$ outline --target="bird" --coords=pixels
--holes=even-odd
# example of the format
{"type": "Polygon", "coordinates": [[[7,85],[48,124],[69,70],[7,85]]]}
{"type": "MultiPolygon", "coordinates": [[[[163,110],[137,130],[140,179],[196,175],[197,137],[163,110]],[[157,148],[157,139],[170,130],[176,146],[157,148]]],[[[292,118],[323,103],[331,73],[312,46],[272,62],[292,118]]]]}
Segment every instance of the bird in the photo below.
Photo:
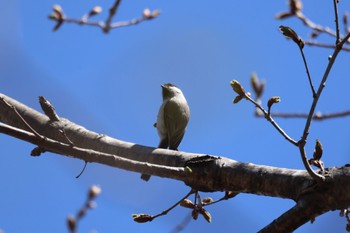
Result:
{"type": "MultiPolygon", "coordinates": [[[[176,85],[169,83],[161,85],[162,89],[162,97],[163,101],[158,112],[157,121],[154,125],[157,129],[160,140],[158,148],[174,150],[178,150],[178,147],[182,140],[184,136],[190,117],[190,111],[189,106],[184,95],[180,89],[176,85]]],[[[146,181],[150,180],[150,175],[146,174],[142,174],[140,178],[146,181]]]]}

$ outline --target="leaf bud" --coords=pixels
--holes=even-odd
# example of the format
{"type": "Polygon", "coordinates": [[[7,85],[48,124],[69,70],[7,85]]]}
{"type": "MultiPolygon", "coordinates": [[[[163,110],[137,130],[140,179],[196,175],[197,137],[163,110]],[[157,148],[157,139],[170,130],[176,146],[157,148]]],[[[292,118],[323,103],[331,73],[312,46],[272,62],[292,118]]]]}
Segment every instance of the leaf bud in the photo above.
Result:
{"type": "Polygon", "coordinates": [[[132,214],[133,219],[135,222],[142,223],[148,222],[153,220],[152,216],[151,216],[147,214],[132,214]]]}
{"type": "Polygon", "coordinates": [[[243,96],[245,93],[245,91],[241,84],[236,80],[232,80],[230,83],[230,84],[233,89],[238,95],[243,96]]]}

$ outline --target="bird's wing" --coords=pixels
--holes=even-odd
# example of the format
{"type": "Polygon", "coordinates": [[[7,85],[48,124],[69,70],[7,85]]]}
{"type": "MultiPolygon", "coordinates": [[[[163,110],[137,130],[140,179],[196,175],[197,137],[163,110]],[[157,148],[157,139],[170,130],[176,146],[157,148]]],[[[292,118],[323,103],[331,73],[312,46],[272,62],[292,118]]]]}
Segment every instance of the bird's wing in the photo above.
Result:
{"type": "Polygon", "coordinates": [[[176,150],[181,142],[182,139],[184,135],[188,120],[184,120],[184,114],[180,108],[177,102],[173,101],[170,99],[166,105],[164,107],[164,122],[168,132],[169,149],[176,150]],[[171,113],[173,114],[168,114],[171,113]]]}

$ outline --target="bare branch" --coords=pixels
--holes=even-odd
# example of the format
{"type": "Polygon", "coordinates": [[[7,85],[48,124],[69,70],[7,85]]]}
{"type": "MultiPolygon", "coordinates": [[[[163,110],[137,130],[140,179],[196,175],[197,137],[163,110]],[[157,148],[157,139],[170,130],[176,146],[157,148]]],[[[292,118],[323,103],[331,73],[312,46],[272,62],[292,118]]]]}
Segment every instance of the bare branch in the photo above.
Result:
{"type": "Polygon", "coordinates": [[[324,213],[313,206],[303,206],[299,204],[300,205],[296,205],[292,208],[283,214],[268,225],[259,231],[259,233],[283,232],[292,232],[304,224],[308,222],[317,216],[324,213]]]}
{"type": "Polygon", "coordinates": [[[336,32],[335,32],[328,27],[324,27],[313,22],[309,19],[300,11],[301,12],[297,12],[295,16],[299,19],[308,27],[312,29],[316,32],[321,33],[325,33],[331,36],[335,37],[337,36],[336,32]]]}
{"type": "MultiPolygon", "coordinates": [[[[320,112],[318,112],[312,116],[312,120],[317,121],[327,120],[329,119],[340,118],[350,116],[350,110],[346,110],[348,111],[337,112],[324,114],[320,112]]],[[[309,115],[305,113],[288,113],[276,112],[272,112],[271,115],[271,117],[278,118],[308,118],[309,115]]],[[[262,111],[256,111],[255,113],[257,117],[265,117],[265,115],[260,112],[262,111]]]]}
{"type": "Polygon", "coordinates": [[[302,137],[303,138],[301,139],[306,141],[311,123],[311,121],[313,118],[316,106],[318,102],[320,96],[325,86],[326,82],[327,79],[339,52],[342,50],[342,47],[346,41],[350,38],[350,33],[348,33],[346,37],[341,40],[336,46],[336,48],[333,53],[333,54],[329,60],[329,62],[324,74],[317,91],[316,96],[313,100],[308,116],[303,133],[302,137]]]}
{"type": "Polygon", "coordinates": [[[106,25],[104,29],[103,28],[104,32],[108,33],[109,29],[110,31],[112,20],[117,11],[117,9],[118,9],[121,2],[121,0],[116,0],[112,7],[111,7],[109,11],[109,15],[106,20],[105,25],[106,25]]]}
{"type": "Polygon", "coordinates": [[[0,95],[3,98],[9,103],[14,106],[27,122],[31,124],[34,129],[45,136],[45,140],[41,140],[32,133],[27,131],[27,127],[21,121],[17,121],[15,117],[16,115],[4,102],[0,102],[0,121],[5,123],[0,124],[0,132],[12,136],[39,146],[47,151],[80,159],[89,162],[94,162],[127,170],[142,173],[181,180],[194,189],[202,191],[221,191],[225,190],[230,191],[254,193],[258,190],[254,183],[259,182],[259,194],[268,195],[276,195],[295,200],[303,187],[307,186],[308,182],[312,181],[305,171],[292,170],[242,163],[227,158],[214,156],[153,148],[139,145],[122,141],[90,131],[61,117],[66,132],[69,138],[73,138],[76,143],[73,147],[69,144],[65,143],[65,139],[50,123],[48,117],[4,95],[0,95]],[[277,182],[272,179],[267,179],[266,174],[274,174],[275,178],[281,176],[279,180],[288,179],[293,179],[294,181],[289,180],[284,185],[280,184],[277,192],[276,185],[268,182],[277,182]],[[253,178],[256,181],[248,181],[253,178]],[[261,176],[262,171],[265,176],[261,176]]]}
{"type": "Polygon", "coordinates": [[[314,98],[308,116],[303,133],[301,139],[298,143],[301,156],[305,167],[312,177],[313,177],[317,180],[324,180],[324,177],[320,175],[315,173],[311,168],[308,161],[304,147],[309,133],[309,130],[316,106],[320,97],[325,86],[326,81],[332,68],[334,63],[337,56],[341,50],[344,43],[349,39],[350,35],[350,32],[348,35],[337,44],[332,56],[330,59],[327,67],[323,77],[321,81],[315,97],[314,98]]]}
{"type": "Polygon", "coordinates": [[[155,10],[151,12],[148,8],[144,10],[141,17],[135,18],[128,21],[124,21],[112,22],[113,19],[116,14],[122,0],[116,0],[112,6],[109,10],[109,13],[105,22],[101,21],[90,21],[90,17],[100,13],[103,9],[100,7],[96,7],[92,9],[89,13],[80,18],[72,18],[68,17],[64,14],[62,9],[58,4],[53,7],[54,12],[50,16],[49,14],[49,19],[56,21],[56,24],[53,30],[56,31],[61,27],[63,23],[75,23],[73,24],[92,26],[101,28],[103,32],[108,33],[112,29],[129,26],[135,25],[140,23],[144,21],[155,19],[159,16],[160,12],[159,10],[155,10]]]}
{"type": "Polygon", "coordinates": [[[197,191],[193,190],[192,188],[188,193],[177,202],[167,209],[156,215],[152,216],[151,217],[149,221],[152,221],[154,219],[167,214],[170,211],[176,207],[185,199],[197,191]]]}
{"type": "Polygon", "coordinates": [[[73,216],[69,215],[67,218],[67,223],[68,229],[70,232],[71,233],[77,233],[78,224],[82,218],[86,216],[87,212],[91,209],[95,207],[95,203],[94,200],[101,192],[101,188],[98,186],[94,185],[92,186],[91,186],[88,192],[87,198],[84,204],[83,205],[76,214],[77,215],[73,216]]]}
{"type": "Polygon", "coordinates": [[[274,120],[268,112],[258,103],[254,100],[248,95],[246,95],[247,100],[248,100],[254,104],[260,111],[263,115],[277,130],[285,139],[291,143],[296,146],[299,144],[286,133],[284,131],[274,120]]]}
{"type": "Polygon", "coordinates": [[[307,156],[306,154],[305,147],[305,142],[302,140],[300,140],[298,145],[299,149],[303,164],[307,171],[310,175],[313,178],[317,181],[324,181],[325,179],[324,175],[318,174],[312,169],[307,156]]]}
{"type": "Polygon", "coordinates": [[[302,56],[303,61],[306,71],[308,79],[311,89],[313,97],[315,98],[316,94],[312,81],[309,70],[307,62],[304,54],[303,49],[300,45],[299,48],[299,49],[302,56]]]}
{"type": "MultiPolygon", "coordinates": [[[[312,41],[304,41],[306,45],[320,47],[324,48],[328,48],[335,49],[336,47],[336,45],[332,44],[328,44],[312,41]]],[[[350,48],[348,47],[343,47],[342,50],[349,52],[350,50],[350,48]]]]}
{"type": "Polygon", "coordinates": [[[13,110],[13,111],[16,115],[17,119],[18,117],[22,123],[37,137],[41,140],[42,140],[45,138],[42,136],[31,127],[30,124],[28,124],[17,110],[16,107],[8,103],[5,99],[6,98],[0,97],[0,100],[8,107],[13,110]]]}
{"type": "MultiPolygon", "coordinates": [[[[239,162],[227,158],[207,155],[152,148],[125,142],[89,131],[63,118],[59,119],[68,135],[77,142],[74,146],[64,143],[65,139],[53,127],[48,117],[4,95],[0,95],[8,104],[12,105],[27,123],[46,139],[42,140],[31,132],[30,132],[22,120],[18,120],[17,113],[6,105],[4,101],[0,101],[0,124],[0,132],[13,136],[40,146],[47,151],[82,159],[86,161],[99,163],[141,173],[146,172],[152,175],[182,180],[193,189],[206,192],[221,191],[233,191],[234,196],[238,193],[250,193],[291,199],[299,203],[303,201],[312,207],[316,205],[318,211],[305,213],[309,219],[316,218],[319,214],[336,209],[344,209],[350,206],[350,166],[338,168],[325,169],[329,175],[326,182],[321,183],[316,186],[314,180],[306,171],[271,167],[239,162]],[[315,196],[327,201],[320,205],[311,201],[315,196]],[[304,199],[305,195],[309,195],[311,199],[304,199]]],[[[200,198],[197,210],[210,222],[210,215],[203,207],[200,198]]],[[[141,217],[147,219],[146,215],[141,217]]]]}
{"type": "Polygon", "coordinates": [[[336,31],[336,40],[335,44],[338,44],[340,41],[340,29],[339,24],[338,9],[337,5],[339,0],[333,0],[334,6],[335,21],[336,31]]]}
{"type": "MultiPolygon", "coordinates": [[[[301,1],[297,0],[289,0],[289,10],[285,12],[280,13],[275,16],[275,18],[280,19],[284,19],[292,17],[298,18],[304,25],[312,30],[311,38],[316,38],[319,34],[324,33],[336,38],[336,45],[340,40],[340,39],[344,37],[340,32],[339,27],[339,22],[337,4],[338,0],[333,0],[334,3],[335,21],[336,28],[335,31],[328,27],[323,26],[316,23],[311,20],[303,14],[302,9],[302,5],[301,1]]],[[[306,45],[327,48],[335,48],[335,45],[331,44],[320,43],[315,41],[304,41],[306,45]]],[[[345,34],[348,34],[349,30],[348,29],[347,14],[345,14],[343,18],[343,22],[345,30],[345,34]]],[[[343,50],[346,51],[350,51],[350,47],[344,47],[343,50]]],[[[347,40],[346,43],[350,43],[347,40]]]]}

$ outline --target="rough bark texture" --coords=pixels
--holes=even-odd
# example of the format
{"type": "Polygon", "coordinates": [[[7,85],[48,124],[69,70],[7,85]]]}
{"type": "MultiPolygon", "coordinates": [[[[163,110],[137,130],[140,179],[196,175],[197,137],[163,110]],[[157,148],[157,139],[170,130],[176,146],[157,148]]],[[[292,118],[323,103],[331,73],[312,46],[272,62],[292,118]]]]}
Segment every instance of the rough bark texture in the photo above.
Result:
{"type": "Polygon", "coordinates": [[[350,204],[350,166],[346,165],[344,167],[327,169],[323,174],[326,178],[325,182],[320,183],[313,180],[306,171],[272,167],[239,162],[223,157],[211,155],[197,154],[153,148],[126,142],[93,132],[62,118],[52,119],[0,93],[0,132],[34,144],[40,148],[33,152],[40,155],[40,151],[46,151],[81,159],[86,161],[99,163],[131,171],[180,180],[197,190],[209,192],[220,191],[231,191],[291,199],[295,201],[296,205],[265,227],[261,232],[291,232],[310,220],[330,210],[349,208],[350,204]]]}

